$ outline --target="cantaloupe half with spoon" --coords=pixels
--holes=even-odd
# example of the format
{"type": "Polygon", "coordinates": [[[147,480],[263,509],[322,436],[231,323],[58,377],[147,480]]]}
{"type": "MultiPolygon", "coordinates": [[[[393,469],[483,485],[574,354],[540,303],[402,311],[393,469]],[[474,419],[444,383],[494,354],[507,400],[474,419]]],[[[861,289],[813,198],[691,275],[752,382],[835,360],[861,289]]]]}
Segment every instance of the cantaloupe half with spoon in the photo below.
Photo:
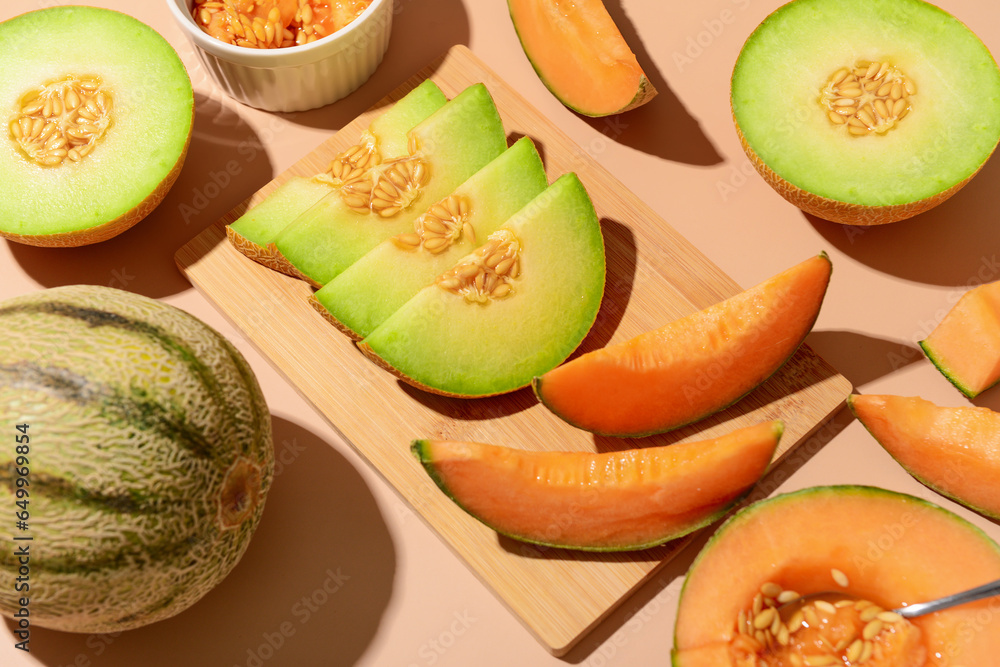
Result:
{"type": "Polygon", "coordinates": [[[931,209],[958,191],[979,171],[1000,141],[1000,70],[987,47],[968,27],[944,11],[921,0],[793,0],[768,16],[745,42],[730,79],[732,113],[740,140],[753,165],[777,192],[804,211],[824,219],[847,224],[871,225],[898,221],[931,209]]]}
{"type": "Polygon", "coordinates": [[[825,295],[833,267],[828,256],[824,252],[792,267],[737,295],[633,338],[585,353],[534,379],[533,387],[540,401],[562,419],[582,429],[613,436],[638,436],[667,431],[696,421],[729,406],[764,382],[797,350],[814,325],[825,295]]]}
{"type": "Polygon", "coordinates": [[[0,237],[36,246],[79,246],[106,240],[133,226],[159,205],[177,178],[187,153],[193,124],[194,100],[191,83],[181,60],[166,40],[150,27],[122,13],[100,8],[69,6],[32,11],[0,23],[0,112],[4,136],[0,141],[0,237]]]}
{"type": "Polygon", "coordinates": [[[613,452],[545,451],[490,444],[436,440],[417,440],[411,449],[439,488],[467,512],[501,534],[524,542],[589,551],[617,551],[649,548],[687,534],[719,518],[754,486],[768,467],[783,431],[781,420],[753,425],[710,439],[613,452]]]}
{"type": "Polygon", "coordinates": [[[845,486],[812,487],[757,502],[733,516],[707,542],[688,570],[677,609],[672,667],[712,667],[822,665],[881,667],[931,667],[993,665],[1000,654],[1000,621],[995,600],[981,600],[908,620],[887,611],[963,591],[1000,578],[1000,547],[978,527],[946,509],[913,496],[873,487],[845,486]],[[843,594],[830,608],[816,607],[805,625],[774,620],[783,599],[827,591],[843,594]]]}
{"type": "Polygon", "coordinates": [[[851,410],[881,446],[914,478],[943,495],[987,516],[1000,519],[1000,490],[997,483],[1000,478],[1000,413],[985,407],[962,406],[958,407],[941,406],[922,398],[887,395],[853,395],[847,400],[851,410]]]}
{"type": "Polygon", "coordinates": [[[569,108],[583,115],[598,117],[621,113],[645,104],[656,95],[656,91],[601,0],[579,0],[575,2],[561,2],[554,0],[508,0],[509,12],[522,47],[538,76],[553,95],[569,108]]]}

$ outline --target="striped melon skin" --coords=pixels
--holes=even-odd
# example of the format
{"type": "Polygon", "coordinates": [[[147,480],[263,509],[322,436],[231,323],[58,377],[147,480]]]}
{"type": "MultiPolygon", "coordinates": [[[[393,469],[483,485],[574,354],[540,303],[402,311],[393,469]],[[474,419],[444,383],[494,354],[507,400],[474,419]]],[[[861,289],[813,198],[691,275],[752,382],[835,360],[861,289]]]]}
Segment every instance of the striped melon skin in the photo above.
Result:
{"type": "MultiPolygon", "coordinates": [[[[34,625],[75,632],[109,632],[133,628],[172,616],[193,604],[225,577],[241,558],[259,521],[273,474],[270,416],[254,374],[239,352],[223,337],[196,318],[167,304],[107,287],[71,286],[39,291],[0,303],[0,430],[11,444],[0,449],[0,506],[15,510],[16,471],[14,442],[18,424],[28,424],[29,530],[18,534],[31,537],[30,547],[30,619],[34,625]]],[[[9,615],[26,593],[14,591],[18,567],[13,548],[0,550],[0,608],[9,615]]]]}

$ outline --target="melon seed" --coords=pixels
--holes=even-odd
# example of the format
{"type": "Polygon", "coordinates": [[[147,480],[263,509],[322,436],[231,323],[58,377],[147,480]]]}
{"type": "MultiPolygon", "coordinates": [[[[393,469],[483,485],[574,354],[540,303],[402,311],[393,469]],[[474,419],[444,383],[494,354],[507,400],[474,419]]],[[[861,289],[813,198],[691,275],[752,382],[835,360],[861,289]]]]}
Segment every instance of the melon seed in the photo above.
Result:
{"type": "Polygon", "coordinates": [[[490,235],[484,245],[474,251],[471,256],[437,278],[435,284],[446,291],[462,296],[470,303],[486,304],[491,301],[509,297],[513,292],[513,281],[519,273],[520,242],[511,231],[502,229],[490,235]],[[505,271],[497,271],[502,265],[505,271]]]}
{"type": "Polygon", "coordinates": [[[31,89],[21,95],[8,122],[10,136],[29,159],[42,166],[51,167],[62,164],[68,156],[73,163],[79,161],[92,150],[105,134],[112,122],[112,97],[98,76],[67,75],[31,89]]]}
{"type": "Polygon", "coordinates": [[[851,68],[841,67],[832,74],[821,92],[820,101],[832,125],[836,127],[844,127],[851,136],[867,136],[873,134],[883,134],[896,126],[897,122],[907,114],[911,107],[911,96],[915,94],[916,88],[912,81],[887,60],[867,63],[857,63],[851,68]],[[841,116],[848,120],[844,123],[841,116]]]}

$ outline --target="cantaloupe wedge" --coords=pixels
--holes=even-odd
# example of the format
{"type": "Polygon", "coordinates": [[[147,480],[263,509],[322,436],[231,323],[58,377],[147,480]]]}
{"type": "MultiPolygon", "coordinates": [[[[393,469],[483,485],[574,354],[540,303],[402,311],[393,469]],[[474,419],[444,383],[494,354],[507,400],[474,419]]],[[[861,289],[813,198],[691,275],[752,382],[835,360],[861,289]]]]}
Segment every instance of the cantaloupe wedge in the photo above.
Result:
{"type": "Polygon", "coordinates": [[[542,82],[568,108],[587,116],[605,116],[623,112],[645,104],[655,96],[656,92],[601,0],[578,0],[572,3],[549,0],[508,0],[509,12],[524,51],[542,82]]]}
{"type": "Polygon", "coordinates": [[[827,255],[823,252],[731,298],[629,340],[586,353],[533,380],[536,396],[555,414],[579,428],[606,435],[637,436],[667,431],[693,422],[729,406],[766,380],[797,350],[817,318],[833,268],[827,255]]]}
{"type": "Polygon", "coordinates": [[[943,407],[921,398],[884,395],[853,395],[847,400],[851,410],[879,443],[904,469],[919,481],[941,494],[978,512],[994,518],[1000,517],[1000,414],[985,407],[943,407]]]}
{"type": "Polygon", "coordinates": [[[963,295],[927,338],[919,343],[921,348],[934,365],[966,396],[973,398],[1000,381],[1000,281],[977,286],[963,295]]]}
{"type": "Polygon", "coordinates": [[[501,534],[526,542],[591,551],[615,551],[647,548],[678,538],[714,521],[751,489],[768,467],[783,431],[783,423],[774,421],[739,429],[723,436],[707,440],[604,453],[521,450],[503,446],[469,442],[416,440],[411,448],[437,485],[464,510],[501,534]]]}

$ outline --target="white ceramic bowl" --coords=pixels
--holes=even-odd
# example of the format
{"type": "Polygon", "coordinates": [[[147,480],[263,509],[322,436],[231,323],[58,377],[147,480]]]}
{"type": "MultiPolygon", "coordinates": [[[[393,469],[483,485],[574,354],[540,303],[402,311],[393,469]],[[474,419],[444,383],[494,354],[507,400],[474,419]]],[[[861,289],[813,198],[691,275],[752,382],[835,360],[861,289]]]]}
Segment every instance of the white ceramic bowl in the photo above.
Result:
{"type": "Polygon", "coordinates": [[[166,0],[168,7],[191,42],[210,75],[227,94],[244,104],[269,111],[287,112],[302,111],[327,105],[348,95],[366,82],[379,65],[388,46],[391,29],[393,6],[392,0],[376,0],[353,22],[329,36],[304,45],[274,49],[258,49],[231,45],[209,36],[195,22],[191,14],[192,0],[166,0]]]}

